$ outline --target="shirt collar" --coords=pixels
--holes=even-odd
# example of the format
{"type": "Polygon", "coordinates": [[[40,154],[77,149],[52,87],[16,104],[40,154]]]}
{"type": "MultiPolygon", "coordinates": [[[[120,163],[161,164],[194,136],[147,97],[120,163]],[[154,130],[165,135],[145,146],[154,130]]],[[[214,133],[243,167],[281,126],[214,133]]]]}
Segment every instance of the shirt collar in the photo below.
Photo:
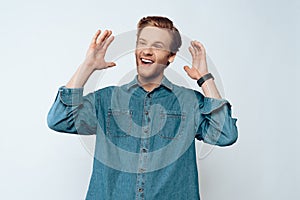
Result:
{"type": "MultiPolygon", "coordinates": [[[[169,90],[173,90],[173,85],[164,75],[163,77],[160,85],[165,87],[169,89],[169,90]]],[[[129,83],[127,85],[126,87],[128,91],[130,89],[133,87],[140,86],[138,79],[138,78],[137,74],[134,79],[129,83]]]]}

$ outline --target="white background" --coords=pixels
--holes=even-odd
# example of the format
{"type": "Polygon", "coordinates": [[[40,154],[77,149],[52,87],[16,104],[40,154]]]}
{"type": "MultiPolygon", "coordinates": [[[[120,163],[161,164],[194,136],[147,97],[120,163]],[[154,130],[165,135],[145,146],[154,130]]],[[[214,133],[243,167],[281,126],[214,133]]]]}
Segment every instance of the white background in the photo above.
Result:
{"type": "MultiPolygon", "coordinates": [[[[205,46],[208,54],[215,64],[221,77],[226,97],[233,105],[233,116],[238,118],[239,139],[235,145],[225,148],[215,148],[209,156],[199,161],[201,198],[205,200],[264,200],[299,199],[300,195],[299,116],[299,91],[298,87],[299,65],[299,27],[300,8],[299,1],[269,0],[232,0],[164,1],[160,0],[144,1],[60,1],[56,0],[40,1],[35,0],[19,1],[2,1],[0,9],[1,102],[0,169],[0,199],[13,199],[76,200],[84,199],[88,185],[92,166],[92,158],[83,146],[79,138],[74,135],[56,133],[47,127],[46,116],[54,100],[58,87],[65,84],[82,61],[91,38],[96,30],[110,28],[116,35],[135,29],[137,21],[143,16],[152,15],[162,15],[171,18],[182,33],[190,38],[200,40],[205,46]]],[[[118,66],[118,73],[122,73],[122,67],[118,66]]],[[[134,69],[133,65],[126,68],[134,69]]]]}

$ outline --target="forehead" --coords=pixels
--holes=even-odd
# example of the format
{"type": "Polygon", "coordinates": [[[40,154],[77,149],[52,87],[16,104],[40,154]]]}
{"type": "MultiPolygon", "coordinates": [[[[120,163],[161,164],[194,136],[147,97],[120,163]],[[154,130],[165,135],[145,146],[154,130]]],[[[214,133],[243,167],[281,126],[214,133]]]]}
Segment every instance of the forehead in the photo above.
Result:
{"type": "Polygon", "coordinates": [[[166,29],[155,27],[148,26],[148,27],[143,28],[141,31],[138,39],[142,39],[145,40],[150,43],[161,42],[169,46],[171,43],[171,36],[170,32],[166,29]]]}

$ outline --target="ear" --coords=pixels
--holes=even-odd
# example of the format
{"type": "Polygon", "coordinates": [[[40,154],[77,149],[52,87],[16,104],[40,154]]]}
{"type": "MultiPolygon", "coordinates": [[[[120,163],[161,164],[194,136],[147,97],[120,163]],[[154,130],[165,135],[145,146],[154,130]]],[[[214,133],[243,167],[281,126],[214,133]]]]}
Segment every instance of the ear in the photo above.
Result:
{"type": "Polygon", "coordinates": [[[168,60],[169,63],[172,63],[174,60],[176,56],[176,53],[170,53],[168,60]]]}

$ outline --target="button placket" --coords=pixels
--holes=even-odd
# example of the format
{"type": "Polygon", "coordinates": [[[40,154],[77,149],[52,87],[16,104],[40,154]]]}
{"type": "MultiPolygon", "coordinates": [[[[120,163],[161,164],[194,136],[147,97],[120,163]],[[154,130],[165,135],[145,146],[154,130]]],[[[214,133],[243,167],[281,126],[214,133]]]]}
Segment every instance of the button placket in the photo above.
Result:
{"type": "Polygon", "coordinates": [[[149,138],[150,130],[149,125],[150,119],[149,115],[150,105],[150,99],[151,101],[150,95],[146,95],[146,97],[144,100],[144,110],[143,115],[142,134],[140,146],[140,151],[138,168],[137,179],[137,199],[144,199],[144,192],[145,178],[144,180],[145,173],[147,169],[146,165],[147,163],[147,157],[149,138]]]}

